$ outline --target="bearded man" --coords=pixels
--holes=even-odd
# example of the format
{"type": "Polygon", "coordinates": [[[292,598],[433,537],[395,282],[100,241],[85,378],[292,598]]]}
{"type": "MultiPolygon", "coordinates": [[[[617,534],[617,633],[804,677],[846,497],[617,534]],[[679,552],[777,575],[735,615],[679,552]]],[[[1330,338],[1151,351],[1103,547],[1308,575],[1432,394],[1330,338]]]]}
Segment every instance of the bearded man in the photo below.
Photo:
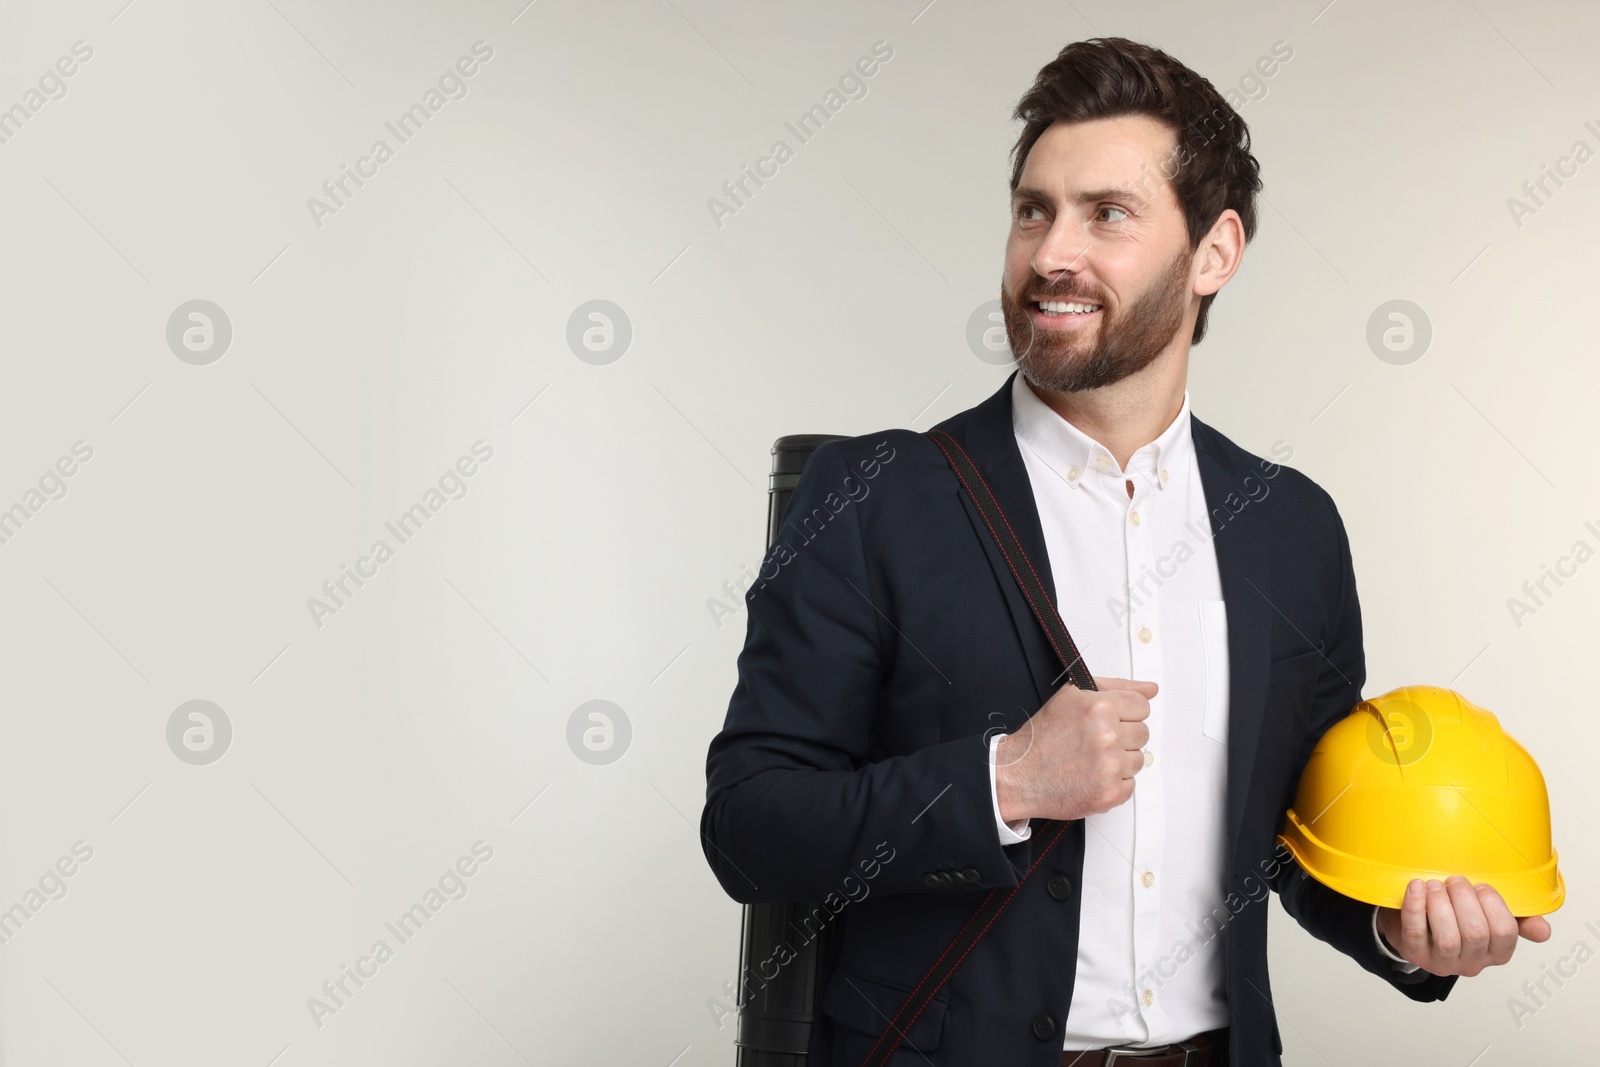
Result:
{"type": "Polygon", "coordinates": [[[870,870],[871,895],[844,907],[806,1064],[1061,1065],[1279,1065],[1282,1048],[1267,970],[1268,893],[1310,933],[1413,1001],[1443,1001],[1458,978],[1507,961],[1519,937],[1548,938],[1544,918],[1513,918],[1493,886],[1414,880],[1401,910],[1359,903],[1310,878],[1275,842],[1314,744],[1360,701],[1365,674],[1360,612],[1346,531],[1331,497],[1303,473],[1247,452],[1191,413],[1186,371],[1215,296],[1236,273],[1255,228],[1259,172],[1244,122],[1208,82],[1161,50],[1114,37],[1067,45],[1020,100],[1000,304],[1016,368],[994,395],[938,424],[966,452],[1004,517],[980,508],[943,446],[900,428],[825,443],[812,454],[787,509],[800,546],[777,575],[748,592],[748,631],[723,729],[710,744],[702,832],[707,860],[726,892],[741,902],[821,900],[870,870]],[[1010,535],[1094,674],[1093,685],[1072,685],[1033,596],[1000,544],[1010,535]],[[976,909],[1003,899],[998,918],[976,909]]]}

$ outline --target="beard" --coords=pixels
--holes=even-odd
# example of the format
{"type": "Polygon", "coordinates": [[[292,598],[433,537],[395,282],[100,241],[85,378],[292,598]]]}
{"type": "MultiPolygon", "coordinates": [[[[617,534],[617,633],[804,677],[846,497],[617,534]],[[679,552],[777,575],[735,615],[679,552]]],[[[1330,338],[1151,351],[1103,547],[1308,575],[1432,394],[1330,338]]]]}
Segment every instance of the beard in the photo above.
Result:
{"type": "Polygon", "coordinates": [[[1001,285],[1001,305],[1007,337],[1018,368],[1029,383],[1044,390],[1069,393],[1111,385],[1145,368],[1167,347],[1183,323],[1189,300],[1188,272],[1194,252],[1182,248],[1139,299],[1114,315],[1105,301],[1069,277],[1054,285],[1048,283],[1025,292],[1028,301],[1022,303],[1001,285]],[[1102,321],[1095,336],[1082,336],[1082,329],[1067,332],[1047,331],[1036,328],[1030,316],[1030,306],[1037,300],[1064,300],[1101,304],[1102,321]]]}

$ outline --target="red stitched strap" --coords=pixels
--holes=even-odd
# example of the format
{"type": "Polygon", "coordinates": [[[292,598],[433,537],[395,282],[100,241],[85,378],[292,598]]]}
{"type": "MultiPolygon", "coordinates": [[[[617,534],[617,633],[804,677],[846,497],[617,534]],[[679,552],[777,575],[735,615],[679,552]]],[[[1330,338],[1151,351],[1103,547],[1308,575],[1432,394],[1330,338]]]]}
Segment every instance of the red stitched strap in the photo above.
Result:
{"type": "MultiPolygon", "coordinates": [[[[1022,545],[978,468],[958,442],[946,432],[934,429],[927,434],[940,448],[973,502],[1073,684],[1081,689],[1097,689],[1095,683],[1022,545]]],[[[860,1067],[885,1067],[904,1037],[949,977],[994,924],[1066,830],[1068,821],[1046,820],[1035,829],[1034,860],[1015,887],[992,889],[921,979],[875,1043],[860,1067]]]]}

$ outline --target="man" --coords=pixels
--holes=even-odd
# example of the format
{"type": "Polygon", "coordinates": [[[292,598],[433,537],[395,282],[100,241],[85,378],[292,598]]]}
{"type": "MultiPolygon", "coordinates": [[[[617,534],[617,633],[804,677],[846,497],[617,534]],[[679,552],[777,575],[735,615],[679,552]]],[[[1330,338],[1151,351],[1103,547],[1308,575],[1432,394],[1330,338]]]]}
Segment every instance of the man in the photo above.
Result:
{"type": "Polygon", "coordinates": [[[1315,741],[1359,702],[1365,675],[1359,607],[1346,534],[1332,499],[1303,474],[1249,454],[1190,414],[1185,373],[1214,296],[1235,273],[1254,230],[1258,171],[1244,123],[1206,81],[1162,52],[1120,38],[1070,44],[1023,96],[1000,303],[1017,370],[988,400],[939,424],[972,455],[1093,671],[1099,691],[1075,689],[942,452],[923,435],[893,429],[820,446],[790,500],[789,520],[747,596],[749,628],[725,725],[710,747],[702,828],[707,858],[724,889],[740,902],[838,899],[839,940],[810,1045],[809,1067],[860,1064],[989,889],[1018,887],[1011,903],[924,1010],[894,1026],[895,1063],[1099,1066],[1113,1047],[1177,1056],[1138,1063],[1278,1065],[1282,1049],[1267,970],[1265,895],[1270,887],[1303,927],[1415,1001],[1444,1000],[1457,977],[1508,961],[1518,937],[1548,938],[1544,918],[1514,919],[1492,886],[1414,880],[1402,909],[1373,908],[1312,881],[1274,841],[1315,741]],[[1036,861],[1034,824],[1070,819],[1059,843],[1036,861]]]}

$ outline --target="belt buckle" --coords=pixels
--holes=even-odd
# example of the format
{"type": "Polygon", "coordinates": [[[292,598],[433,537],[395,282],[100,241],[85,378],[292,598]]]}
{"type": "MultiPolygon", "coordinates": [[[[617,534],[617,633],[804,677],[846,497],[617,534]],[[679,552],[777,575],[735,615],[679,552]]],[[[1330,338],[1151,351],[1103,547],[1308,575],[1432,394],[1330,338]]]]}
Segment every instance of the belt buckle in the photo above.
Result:
{"type": "MultiPolygon", "coordinates": [[[[1156,1052],[1148,1048],[1121,1046],[1119,1047],[1109,1047],[1104,1051],[1108,1054],[1102,1062],[1102,1067],[1113,1067],[1121,1061],[1130,1061],[1153,1058],[1162,1055],[1170,1055],[1170,1053],[1156,1052]]],[[[1194,1054],[1199,1047],[1186,1040],[1177,1044],[1184,1052],[1183,1067],[1189,1067],[1194,1060],[1194,1054]]]]}

